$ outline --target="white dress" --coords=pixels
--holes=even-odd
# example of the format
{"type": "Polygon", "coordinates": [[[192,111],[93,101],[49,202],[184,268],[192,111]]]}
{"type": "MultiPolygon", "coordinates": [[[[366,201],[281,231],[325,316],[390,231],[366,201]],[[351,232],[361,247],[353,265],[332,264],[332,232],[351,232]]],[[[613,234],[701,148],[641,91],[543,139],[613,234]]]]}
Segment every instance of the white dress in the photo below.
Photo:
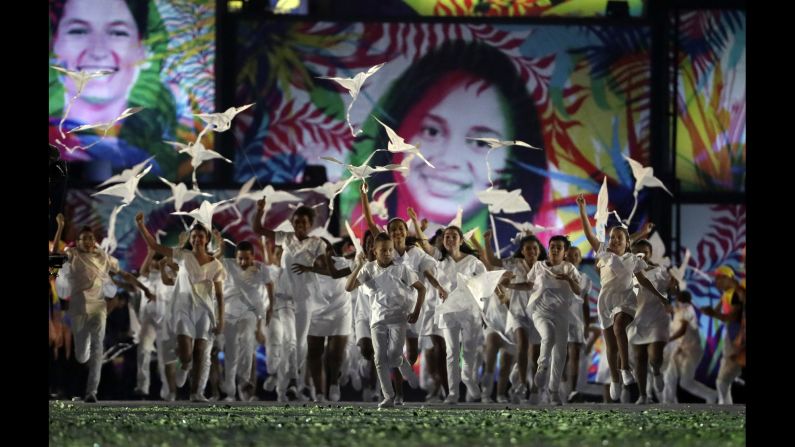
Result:
{"type": "MultiPolygon", "coordinates": [[[[353,324],[353,312],[350,293],[345,290],[347,277],[335,279],[325,275],[316,275],[315,288],[319,304],[312,313],[309,331],[310,336],[324,337],[333,336],[345,336],[350,335],[353,324]]],[[[336,269],[353,268],[353,260],[346,259],[341,257],[331,257],[336,269]]]]}
{"type": "MultiPolygon", "coordinates": [[[[539,344],[541,340],[540,335],[536,329],[529,314],[526,311],[530,295],[533,291],[509,289],[510,299],[506,321],[506,335],[515,342],[515,333],[516,329],[523,328],[528,336],[529,344],[539,344]]],[[[515,276],[511,283],[519,283],[524,282],[532,266],[528,266],[524,259],[511,257],[502,260],[503,268],[514,273],[515,276]]]]}
{"type": "Polygon", "coordinates": [[[637,307],[637,298],[633,288],[633,282],[634,274],[645,270],[647,266],[643,260],[631,253],[626,253],[620,256],[606,250],[607,242],[602,242],[596,256],[601,282],[601,288],[597,304],[599,320],[602,329],[612,328],[614,316],[621,312],[627,313],[634,318],[637,307]]]}
{"type": "Polygon", "coordinates": [[[195,339],[209,339],[210,329],[215,326],[217,309],[214,291],[214,282],[223,282],[227,275],[220,261],[213,259],[201,266],[192,251],[184,249],[174,249],[172,257],[179,267],[176,283],[174,302],[174,324],[178,335],[185,335],[195,339]]]}
{"type": "MultiPolygon", "coordinates": [[[[633,344],[646,344],[656,342],[666,342],[669,337],[669,328],[670,316],[661,300],[645,287],[638,285],[639,289],[637,296],[638,306],[634,319],[627,328],[629,342],[633,344]]],[[[657,290],[664,294],[668,287],[670,280],[670,275],[663,266],[655,266],[644,273],[657,290]]]]}

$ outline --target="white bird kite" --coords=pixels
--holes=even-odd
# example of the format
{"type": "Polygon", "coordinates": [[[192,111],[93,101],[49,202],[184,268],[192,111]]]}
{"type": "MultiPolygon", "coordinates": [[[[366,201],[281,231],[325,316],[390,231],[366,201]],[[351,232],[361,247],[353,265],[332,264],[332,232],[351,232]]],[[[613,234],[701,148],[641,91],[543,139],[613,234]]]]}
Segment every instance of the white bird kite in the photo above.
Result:
{"type": "Polygon", "coordinates": [[[116,72],[113,70],[107,70],[85,71],[84,70],[76,71],[69,70],[58,66],[49,66],[53,69],[64,74],[74,82],[76,91],[74,97],[70,98],[65,107],[64,114],[59,124],[59,131],[62,139],[66,137],[63,131],[63,125],[70,111],[72,105],[82,93],[89,80],[109,75],[116,72]]]}
{"type": "Polygon", "coordinates": [[[178,153],[187,153],[191,158],[191,165],[193,169],[192,177],[193,187],[194,190],[198,190],[198,185],[196,175],[196,170],[203,162],[214,159],[221,159],[229,163],[233,162],[212,150],[206,149],[201,142],[198,140],[192,144],[188,145],[182,143],[170,141],[163,141],[179,149],[178,153]]]}
{"type": "Polygon", "coordinates": [[[491,168],[489,160],[489,156],[492,151],[503,147],[518,146],[536,150],[543,150],[520,140],[513,140],[505,141],[494,138],[467,138],[468,140],[484,142],[490,147],[485,156],[488,179],[493,188],[493,183],[491,175],[491,168]]]}
{"type": "Polygon", "coordinates": [[[608,218],[609,217],[608,206],[609,201],[607,183],[607,177],[605,176],[599,191],[597,201],[597,205],[594,217],[595,221],[595,229],[598,240],[604,242],[605,240],[605,231],[608,218]]]}
{"type": "Polygon", "coordinates": [[[651,188],[656,187],[664,189],[669,195],[673,196],[673,195],[658,178],[654,176],[652,167],[645,167],[640,163],[626,156],[624,158],[629,162],[635,181],[634,196],[635,202],[631,212],[627,220],[625,221],[626,225],[629,225],[638,205],[638,193],[645,187],[651,188]]]}
{"type": "MultiPolygon", "coordinates": [[[[386,201],[397,185],[397,183],[386,183],[376,188],[372,193],[374,200],[369,203],[371,215],[376,216],[380,219],[385,220],[390,216],[386,205],[386,201]],[[377,199],[375,199],[377,193],[383,191],[377,199]]],[[[364,215],[362,214],[353,224],[357,224],[363,219],[364,215]]]]}
{"type": "Polygon", "coordinates": [[[102,187],[110,184],[126,182],[141,173],[146,165],[152,160],[154,159],[154,155],[140,163],[135,165],[131,168],[125,169],[119,174],[113,176],[98,185],[98,187],[102,187]]]}
{"type": "Polygon", "coordinates": [[[203,200],[200,207],[190,212],[185,212],[181,211],[170,213],[173,215],[184,215],[189,216],[200,223],[210,231],[212,228],[212,218],[215,213],[217,207],[231,200],[229,199],[213,203],[203,200]]]}
{"type": "Polygon", "coordinates": [[[533,234],[537,234],[543,232],[554,230],[554,228],[536,225],[530,222],[526,222],[520,223],[507,218],[497,217],[496,219],[509,224],[515,228],[518,231],[515,236],[511,240],[512,244],[517,244],[521,239],[523,237],[529,232],[533,234]]]}
{"type": "Polygon", "coordinates": [[[435,168],[421,153],[418,145],[409,144],[392,129],[377,118],[374,117],[384,128],[390,141],[388,142],[387,150],[392,153],[406,153],[416,155],[430,167],[435,168]]]}
{"type": "Polygon", "coordinates": [[[196,141],[199,142],[204,134],[209,130],[216,132],[224,132],[231,128],[231,123],[236,115],[254,105],[253,103],[238,107],[229,107],[226,111],[217,113],[205,114],[194,114],[194,116],[199,118],[207,124],[197,137],[196,141]]]}
{"type": "Polygon", "coordinates": [[[353,136],[357,136],[363,130],[355,131],[350,119],[350,111],[360,92],[363,85],[366,80],[384,66],[384,63],[369,68],[366,72],[357,73],[353,78],[327,77],[319,77],[319,79],[325,79],[332,80],[336,82],[347,90],[352,98],[351,102],[348,107],[346,113],[346,120],[353,136]]]}
{"type": "Polygon", "coordinates": [[[122,183],[115,184],[93,194],[91,196],[104,195],[114,196],[123,198],[121,204],[126,205],[130,204],[136,195],[138,188],[138,184],[141,178],[147,174],[152,168],[151,164],[141,172],[122,183]]]}
{"type": "Polygon", "coordinates": [[[485,190],[477,192],[476,195],[482,203],[488,206],[489,212],[494,213],[503,213],[510,214],[531,211],[531,207],[521,195],[521,189],[515,189],[511,191],[500,189],[489,188],[485,190]]]}
{"type": "Polygon", "coordinates": [[[185,184],[181,182],[177,184],[172,183],[161,177],[158,178],[171,188],[172,195],[161,203],[165,203],[174,200],[174,207],[175,211],[181,211],[182,206],[187,202],[192,201],[196,196],[212,197],[212,194],[193,190],[189,190],[185,184]]]}

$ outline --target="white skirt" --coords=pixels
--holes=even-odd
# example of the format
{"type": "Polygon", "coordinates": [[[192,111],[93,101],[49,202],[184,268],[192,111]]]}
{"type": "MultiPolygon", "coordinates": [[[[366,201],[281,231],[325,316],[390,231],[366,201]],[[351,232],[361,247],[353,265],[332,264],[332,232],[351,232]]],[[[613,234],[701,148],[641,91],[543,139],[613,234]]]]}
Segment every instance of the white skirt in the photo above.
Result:
{"type": "MultiPolygon", "coordinates": [[[[600,324],[603,330],[613,325],[613,319],[618,313],[623,312],[634,318],[637,308],[637,297],[631,288],[626,291],[617,293],[600,293],[597,303],[600,324]]],[[[602,288],[602,292],[606,291],[602,288]]]]}
{"type": "Polygon", "coordinates": [[[352,306],[350,298],[347,294],[342,294],[331,301],[326,305],[313,310],[309,327],[308,335],[318,337],[341,336],[347,336],[352,335],[353,319],[353,315],[352,306]]]}

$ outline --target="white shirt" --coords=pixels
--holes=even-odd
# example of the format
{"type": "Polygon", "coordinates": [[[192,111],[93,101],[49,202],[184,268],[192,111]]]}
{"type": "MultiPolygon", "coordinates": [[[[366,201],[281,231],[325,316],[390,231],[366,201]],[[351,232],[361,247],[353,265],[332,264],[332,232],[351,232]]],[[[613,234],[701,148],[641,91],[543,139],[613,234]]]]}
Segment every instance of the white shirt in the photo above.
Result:
{"type": "Polygon", "coordinates": [[[419,280],[417,276],[406,264],[391,264],[386,267],[381,267],[376,260],[365,264],[357,275],[358,282],[369,287],[372,291],[369,295],[371,314],[371,326],[377,323],[385,323],[389,324],[406,322],[410,310],[411,302],[410,298],[413,291],[412,285],[419,280]]]}
{"type": "Polygon", "coordinates": [[[322,240],[314,236],[310,236],[302,240],[298,239],[293,232],[274,231],[275,244],[281,246],[283,250],[281,258],[282,275],[289,291],[289,296],[295,299],[309,299],[313,284],[315,280],[315,274],[311,273],[304,273],[300,275],[293,273],[291,269],[293,264],[296,263],[308,266],[313,266],[316,258],[325,252],[325,245],[322,240]]]}
{"type": "Polygon", "coordinates": [[[221,262],[228,275],[223,291],[225,316],[233,319],[245,316],[248,311],[260,318],[265,318],[268,300],[266,285],[272,282],[268,268],[261,262],[256,261],[243,271],[235,259],[224,258],[221,262]]]}
{"type": "Polygon", "coordinates": [[[564,313],[567,315],[572,304],[577,298],[568,281],[557,279],[554,275],[561,274],[572,277],[578,285],[580,281],[580,273],[571,263],[564,261],[557,265],[552,265],[548,261],[539,261],[534,264],[527,276],[527,281],[534,283],[534,288],[529,300],[527,309],[529,315],[538,314],[552,318],[564,313]]]}

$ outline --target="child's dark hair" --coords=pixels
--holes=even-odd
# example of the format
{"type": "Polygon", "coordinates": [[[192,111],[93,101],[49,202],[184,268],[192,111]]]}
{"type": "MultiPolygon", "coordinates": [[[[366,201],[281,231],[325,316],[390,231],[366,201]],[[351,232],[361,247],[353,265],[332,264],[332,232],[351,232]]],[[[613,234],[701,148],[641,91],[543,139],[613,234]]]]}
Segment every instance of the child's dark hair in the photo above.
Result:
{"type": "Polygon", "coordinates": [[[375,236],[374,243],[381,242],[390,242],[392,241],[391,237],[386,233],[384,232],[380,232],[375,236]]]}
{"type": "Polygon", "coordinates": [[[252,251],[253,253],[254,248],[252,243],[248,241],[242,241],[240,242],[239,242],[236,248],[236,251],[252,251]]]}
{"type": "Polygon", "coordinates": [[[680,291],[677,297],[677,300],[681,302],[692,302],[692,296],[690,292],[686,290],[681,290],[683,291],[680,291]]]}
{"type": "Polygon", "coordinates": [[[436,245],[438,239],[443,237],[443,229],[438,229],[433,236],[429,239],[429,243],[432,245],[436,245]]]}
{"type": "Polygon", "coordinates": [[[537,259],[538,261],[542,261],[547,259],[547,254],[546,250],[544,246],[538,238],[534,235],[530,235],[522,238],[518,244],[518,248],[513,257],[516,258],[523,258],[522,251],[524,245],[531,242],[535,242],[539,248],[539,255],[537,259]]]}
{"type": "Polygon", "coordinates": [[[291,217],[291,221],[299,216],[305,216],[309,219],[311,224],[313,224],[315,220],[316,215],[314,209],[308,206],[302,205],[295,209],[291,217]]]}
{"type": "Polygon", "coordinates": [[[152,261],[158,262],[165,258],[165,256],[160,253],[155,253],[152,259],[154,260],[152,261]]]}
{"type": "Polygon", "coordinates": [[[649,252],[653,254],[653,249],[651,243],[646,239],[640,239],[631,244],[631,248],[634,249],[644,247],[648,248],[649,252]]]}
{"type": "Polygon", "coordinates": [[[84,233],[90,233],[93,235],[94,233],[93,228],[87,225],[81,228],[78,234],[78,237],[84,233]]]}
{"type": "Polygon", "coordinates": [[[571,243],[567,236],[563,235],[555,235],[551,237],[549,241],[549,246],[554,241],[559,241],[563,243],[564,245],[564,250],[568,250],[571,246],[571,243]]]}

